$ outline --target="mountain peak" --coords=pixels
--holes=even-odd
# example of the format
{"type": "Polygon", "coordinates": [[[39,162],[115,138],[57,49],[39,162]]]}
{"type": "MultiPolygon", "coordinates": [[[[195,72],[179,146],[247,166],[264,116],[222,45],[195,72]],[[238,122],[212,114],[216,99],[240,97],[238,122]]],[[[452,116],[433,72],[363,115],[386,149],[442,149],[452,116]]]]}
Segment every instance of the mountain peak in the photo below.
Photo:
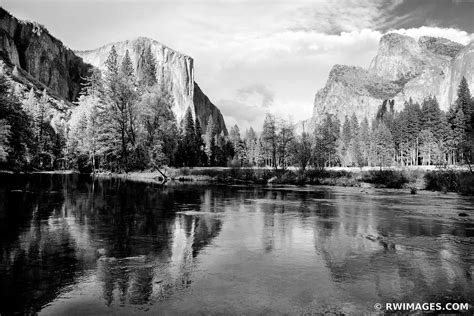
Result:
{"type": "Polygon", "coordinates": [[[146,37],[141,36],[132,39],[109,43],[102,46],[98,48],[89,50],[78,50],[74,51],[79,55],[84,55],[89,54],[100,51],[109,51],[113,45],[117,50],[122,50],[141,51],[150,46],[153,48],[161,50],[166,50],[177,55],[182,56],[186,58],[192,59],[193,58],[176,50],[154,39],[146,37]]]}

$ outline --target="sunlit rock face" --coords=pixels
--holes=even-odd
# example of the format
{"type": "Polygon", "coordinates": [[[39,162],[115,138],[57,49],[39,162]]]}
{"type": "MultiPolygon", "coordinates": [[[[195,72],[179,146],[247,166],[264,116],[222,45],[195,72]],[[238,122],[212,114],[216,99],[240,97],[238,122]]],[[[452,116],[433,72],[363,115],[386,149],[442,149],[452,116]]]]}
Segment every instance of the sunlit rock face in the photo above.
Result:
{"type": "Polygon", "coordinates": [[[372,117],[382,100],[390,97],[399,90],[399,85],[381,85],[381,81],[379,77],[372,75],[366,70],[360,67],[340,65],[335,65],[330,72],[328,80],[325,87],[316,93],[313,115],[313,119],[319,122],[325,114],[331,114],[343,121],[346,115],[350,117],[355,112],[360,121],[365,117],[372,117]]]}
{"type": "Polygon", "coordinates": [[[75,55],[73,51],[64,46],[61,41],[55,38],[42,26],[36,23],[21,21],[17,19],[0,7],[0,58],[10,67],[16,66],[26,71],[31,77],[47,87],[60,97],[70,101],[75,99],[80,91],[82,80],[87,74],[91,66],[83,62],[82,59],[75,55]]]}
{"type": "Polygon", "coordinates": [[[450,105],[455,101],[458,86],[463,75],[465,76],[472,90],[474,83],[474,44],[466,46],[443,38],[426,37],[420,37],[418,41],[410,37],[394,33],[383,35],[380,41],[378,52],[367,70],[360,67],[335,65],[332,69],[325,87],[317,92],[314,103],[313,115],[311,120],[313,124],[320,122],[326,113],[333,114],[343,121],[345,116],[351,116],[354,112],[360,121],[366,117],[370,120],[374,115],[384,100],[395,100],[395,110],[401,110],[405,102],[411,98],[415,101],[422,102],[427,96],[436,96],[442,110],[448,110],[450,105]]]}
{"type": "Polygon", "coordinates": [[[113,45],[116,49],[120,63],[127,50],[128,52],[136,71],[140,70],[141,60],[149,46],[156,61],[156,72],[158,83],[158,87],[164,91],[170,92],[174,102],[173,111],[179,123],[185,116],[187,108],[191,108],[192,114],[200,120],[201,126],[205,126],[211,113],[215,122],[219,122],[219,132],[223,131],[227,132],[222,115],[218,109],[209,100],[196,85],[194,81],[194,74],[193,59],[158,42],[147,38],[136,38],[138,39],[109,44],[94,50],[86,51],[77,51],[76,54],[84,59],[84,61],[104,70],[106,61],[113,45]]]}
{"type": "Polygon", "coordinates": [[[458,85],[464,75],[468,83],[472,95],[474,92],[474,42],[471,43],[459,51],[459,52],[452,61],[451,66],[450,79],[450,83],[448,93],[448,97],[451,102],[454,102],[457,94],[458,85]]]}

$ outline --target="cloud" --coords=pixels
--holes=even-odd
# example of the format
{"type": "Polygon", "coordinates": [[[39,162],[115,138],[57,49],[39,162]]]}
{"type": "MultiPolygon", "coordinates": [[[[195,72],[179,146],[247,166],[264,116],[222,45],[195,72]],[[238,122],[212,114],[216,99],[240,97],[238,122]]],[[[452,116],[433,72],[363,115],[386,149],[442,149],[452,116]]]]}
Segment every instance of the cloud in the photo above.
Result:
{"type": "Polygon", "coordinates": [[[253,103],[265,108],[269,107],[273,103],[274,99],[274,92],[269,89],[269,88],[262,84],[254,84],[242,88],[237,91],[238,97],[244,101],[248,101],[249,99],[253,99],[253,103]]]}
{"type": "Polygon", "coordinates": [[[460,43],[465,45],[469,43],[474,40],[474,35],[458,29],[454,28],[449,28],[433,27],[423,26],[418,28],[402,29],[394,30],[394,32],[413,37],[417,39],[422,36],[426,36],[441,37],[460,43]]]}
{"type": "Polygon", "coordinates": [[[257,106],[253,106],[239,101],[233,100],[220,100],[216,102],[222,113],[225,113],[226,124],[229,128],[235,124],[239,125],[241,131],[253,127],[259,130],[263,121],[263,117],[265,116],[266,112],[264,108],[257,106]]]}

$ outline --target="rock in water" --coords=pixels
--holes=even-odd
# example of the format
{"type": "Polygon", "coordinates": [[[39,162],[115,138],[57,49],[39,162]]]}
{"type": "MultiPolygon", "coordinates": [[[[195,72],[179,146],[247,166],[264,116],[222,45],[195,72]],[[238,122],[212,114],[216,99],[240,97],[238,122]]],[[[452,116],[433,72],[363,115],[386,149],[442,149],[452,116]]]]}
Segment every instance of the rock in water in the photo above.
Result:
{"type": "Polygon", "coordinates": [[[446,111],[455,100],[458,86],[463,76],[467,79],[470,89],[474,89],[474,42],[466,46],[443,38],[426,37],[420,37],[418,41],[410,37],[394,33],[390,33],[383,36],[380,40],[378,52],[367,69],[352,66],[336,65],[331,70],[325,87],[318,91],[315,97],[312,119],[304,124],[310,128],[316,123],[320,122],[325,114],[333,114],[343,121],[346,115],[350,116],[355,113],[360,123],[366,116],[370,121],[384,100],[395,100],[394,110],[403,110],[404,103],[411,98],[415,101],[422,102],[427,96],[436,96],[442,110],[446,111]]]}

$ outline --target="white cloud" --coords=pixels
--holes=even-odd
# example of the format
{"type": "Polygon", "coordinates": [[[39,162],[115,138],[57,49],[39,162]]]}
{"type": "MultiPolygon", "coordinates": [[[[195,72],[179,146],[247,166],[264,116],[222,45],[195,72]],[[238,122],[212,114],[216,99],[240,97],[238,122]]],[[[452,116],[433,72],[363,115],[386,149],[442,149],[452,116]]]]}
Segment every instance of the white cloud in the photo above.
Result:
{"type": "Polygon", "coordinates": [[[470,34],[464,31],[459,30],[454,28],[445,28],[435,27],[421,26],[423,27],[415,28],[394,30],[393,32],[402,34],[413,37],[413,38],[417,39],[422,36],[426,36],[441,37],[460,43],[465,45],[474,40],[474,34],[470,34]]]}

